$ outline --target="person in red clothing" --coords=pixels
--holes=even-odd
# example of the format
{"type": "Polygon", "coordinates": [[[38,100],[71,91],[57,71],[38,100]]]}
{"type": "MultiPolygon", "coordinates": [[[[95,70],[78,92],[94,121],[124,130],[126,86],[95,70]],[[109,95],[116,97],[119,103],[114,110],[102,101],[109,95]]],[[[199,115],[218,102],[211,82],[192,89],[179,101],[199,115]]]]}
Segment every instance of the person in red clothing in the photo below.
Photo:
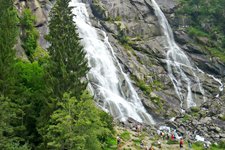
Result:
{"type": "Polygon", "coordinates": [[[182,150],[183,148],[184,142],[182,137],[180,140],[180,149],[182,150]]]}
{"type": "Polygon", "coordinates": [[[174,139],[175,141],[175,136],[172,132],[171,137],[172,142],[174,139]]]}

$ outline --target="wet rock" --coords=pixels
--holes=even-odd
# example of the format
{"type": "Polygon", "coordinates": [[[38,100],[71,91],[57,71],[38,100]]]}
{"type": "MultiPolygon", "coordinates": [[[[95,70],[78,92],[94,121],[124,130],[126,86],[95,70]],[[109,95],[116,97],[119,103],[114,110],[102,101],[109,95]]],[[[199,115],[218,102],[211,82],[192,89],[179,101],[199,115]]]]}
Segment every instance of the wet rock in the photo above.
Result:
{"type": "Polygon", "coordinates": [[[185,44],[189,43],[191,40],[191,38],[183,31],[176,31],[174,32],[175,38],[175,39],[178,43],[182,45],[185,44]]]}

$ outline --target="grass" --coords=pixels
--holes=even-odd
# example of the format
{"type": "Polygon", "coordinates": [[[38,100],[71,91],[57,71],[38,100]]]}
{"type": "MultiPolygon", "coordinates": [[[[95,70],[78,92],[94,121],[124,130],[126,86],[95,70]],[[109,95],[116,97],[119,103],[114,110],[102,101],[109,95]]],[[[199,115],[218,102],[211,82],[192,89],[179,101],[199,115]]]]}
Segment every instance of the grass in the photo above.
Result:
{"type": "Polygon", "coordinates": [[[135,145],[139,146],[141,142],[141,140],[139,139],[134,139],[133,141],[135,145]]]}
{"type": "Polygon", "coordinates": [[[170,145],[174,144],[178,144],[180,143],[176,140],[168,140],[166,144],[170,145]]]}
{"type": "Polygon", "coordinates": [[[193,143],[192,146],[193,150],[204,150],[203,143],[201,142],[195,142],[197,143],[193,143]]]}
{"type": "Polygon", "coordinates": [[[120,136],[123,141],[126,141],[130,140],[131,137],[129,132],[128,131],[124,131],[120,136]]]}
{"type": "Polygon", "coordinates": [[[188,30],[188,34],[192,37],[198,37],[196,36],[201,37],[208,37],[210,36],[206,33],[202,31],[197,28],[193,27],[189,27],[188,30]]]}
{"type": "Polygon", "coordinates": [[[104,147],[104,150],[116,150],[117,148],[117,143],[115,138],[113,136],[112,138],[108,138],[106,141],[106,143],[104,147]]]}
{"type": "MultiPolygon", "coordinates": [[[[209,150],[225,150],[225,142],[221,142],[217,145],[213,144],[211,145],[209,150]]],[[[194,142],[192,146],[193,150],[204,150],[204,147],[202,142],[196,142],[195,144],[194,142]]]]}
{"type": "Polygon", "coordinates": [[[219,48],[213,47],[207,47],[206,49],[214,56],[220,58],[221,61],[225,62],[225,52],[220,50],[219,48]]]}

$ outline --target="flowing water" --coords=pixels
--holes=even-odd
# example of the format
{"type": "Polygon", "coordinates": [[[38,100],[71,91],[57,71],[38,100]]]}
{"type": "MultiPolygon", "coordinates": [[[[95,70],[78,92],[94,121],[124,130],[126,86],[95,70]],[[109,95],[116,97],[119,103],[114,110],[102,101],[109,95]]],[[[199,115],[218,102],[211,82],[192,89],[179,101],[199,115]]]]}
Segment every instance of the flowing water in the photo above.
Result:
{"type": "Polygon", "coordinates": [[[188,108],[196,105],[196,104],[193,99],[192,86],[197,85],[199,89],[199,90],[203,96],[204,102],[206,99],[204,96],[204,90],[201,85],[200,79],[196,76],[195,71],[198,69],[194,69],[191,64],[187,56],[175,42],[172,30],[165,16],[158,5],[155,1],[156,0],[151,0],[154,10],[162,29],[162,31],[166,39],[165,49],[167,50],[166,63],[167,61],[167,68],[168,74],[172,82],[176,92],[181,102],[181,107],[183,107],[183,103],[186,103],[186,107],[188,108]]]}
{"type": "Polygon", "coordinates": [[[69,5],[74,7],[73,14],[75,15],[74,20],[77,26],[79,34],[82,39],[81,41],[84,46],[84,48],[87,53],[87,57],[89,62],[90,70],[88,76],[90,88],[94,94],[98,104],[103,109],[107,111],[115,118],[120,120],[125,121],[129,118],[132,118],[140,122],[144,122],[148,124],[154,124],[154,121],[151,116],[147,113],[130,81],[128,77],[123,71],[120,65],[108,40],[108,38],[105,32],[99,29],[93,27],[90,22],[88,13],[85,4],[77,0],[72,0],[69,5]]]}

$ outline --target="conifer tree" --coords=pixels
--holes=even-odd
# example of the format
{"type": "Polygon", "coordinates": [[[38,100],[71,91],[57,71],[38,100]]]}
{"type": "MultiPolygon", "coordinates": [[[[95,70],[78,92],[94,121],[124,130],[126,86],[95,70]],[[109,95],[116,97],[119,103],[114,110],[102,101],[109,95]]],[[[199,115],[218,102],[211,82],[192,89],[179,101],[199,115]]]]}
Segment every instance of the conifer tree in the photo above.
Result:
{"type": "Polygon", "coordinates": [[[51,62],[49,70],[51,77],[51,82],[53,86],[54,95],[62,98],[63,93],[70,91],[71,96],[79,97],[81,93],[86,87],[87,83],[81,80],[86,76],[88,69],[87,65],[87,61],[85,58],[86,54],[83,49],[79,42],[80,39],[78,34],[76,31],[76,27],[73,18],[74,16],[71,11],[73,9],[69,5],[70,0],[58,0],[52,10],[50,16],[51,19],[49,25],[50,32],[47,38],[51,45],[48,49],[50,56],[51,62]]]}
{"type": "Polygon", "coordinates": [[[0,36],[0,85],[0,95],[5,95],[10,92],[11,92],[13,77],[13,66],[15,62],[15,51],[13,48],[16,42],[16,39],[18,31],[18,26],[17,28],[18,20],[16,10],[14,9],[12,0],[0,0],[0,36]]]}

